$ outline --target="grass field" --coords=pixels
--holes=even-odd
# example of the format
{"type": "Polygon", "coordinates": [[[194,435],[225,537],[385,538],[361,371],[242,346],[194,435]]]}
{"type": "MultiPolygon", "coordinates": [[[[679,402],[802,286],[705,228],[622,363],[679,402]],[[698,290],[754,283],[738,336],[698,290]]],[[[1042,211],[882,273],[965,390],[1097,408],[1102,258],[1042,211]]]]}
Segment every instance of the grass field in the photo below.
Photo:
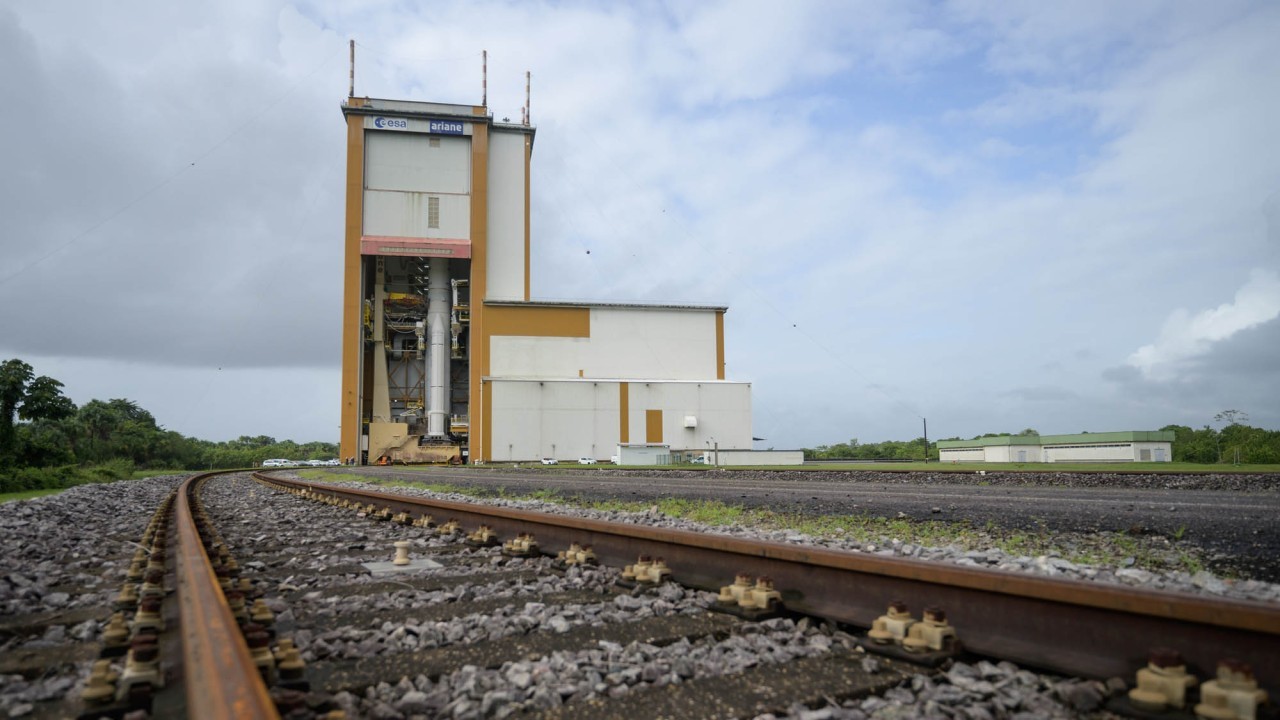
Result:
{"type": "Polygon", "coordinates": [[[49,489],[31,490],[0,494],[0,503],[18,500],[24,500],[62,492],[65,488],[61,489],[49,489]]]}

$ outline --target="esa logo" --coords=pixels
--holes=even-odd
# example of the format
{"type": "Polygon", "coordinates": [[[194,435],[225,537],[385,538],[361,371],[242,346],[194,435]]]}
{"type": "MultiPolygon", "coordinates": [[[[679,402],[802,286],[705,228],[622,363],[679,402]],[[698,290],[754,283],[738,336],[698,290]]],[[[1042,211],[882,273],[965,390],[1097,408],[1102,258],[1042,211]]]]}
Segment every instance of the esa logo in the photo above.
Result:
{"type": "Polygon", "coordinates": [[[403,119],[377,117],[374,121],[375,127],[381,129],[408,129],[407,121],[403,119]]]}

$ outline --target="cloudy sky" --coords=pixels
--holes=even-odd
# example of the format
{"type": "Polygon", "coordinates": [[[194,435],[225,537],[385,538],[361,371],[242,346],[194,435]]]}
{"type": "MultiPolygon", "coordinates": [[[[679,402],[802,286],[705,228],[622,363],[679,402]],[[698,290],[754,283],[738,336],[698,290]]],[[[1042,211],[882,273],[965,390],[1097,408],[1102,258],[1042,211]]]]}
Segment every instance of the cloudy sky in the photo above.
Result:
{"type": "Polygon", "coordinates": [[[1,116],[0,357],[19,357],[64,382],[74,401],[125,396],[152,411],[166,428],[213,440],[260,434],[303,441],[337,439],[344,129],[338,106],[347,92],[347,39],[357,40],[357,95],[479,104],[481,49],[489,51],[489,105],[497,118],[519,118],[526,69],[533,73],[533,294],[543,298],[727,303],[728,376],[752,382],[756,435],[778,448],[917,437],[925,416],[933,438],[1032,428],[1051,433],[1205,425],[1224,408],[1243,409],[1257,426],[1280,428],[1280,25],[1280,6],[1272,2],[668,2],[664,3],[229,1],[207,3],[15,1],[0,6],[1,116]]]}

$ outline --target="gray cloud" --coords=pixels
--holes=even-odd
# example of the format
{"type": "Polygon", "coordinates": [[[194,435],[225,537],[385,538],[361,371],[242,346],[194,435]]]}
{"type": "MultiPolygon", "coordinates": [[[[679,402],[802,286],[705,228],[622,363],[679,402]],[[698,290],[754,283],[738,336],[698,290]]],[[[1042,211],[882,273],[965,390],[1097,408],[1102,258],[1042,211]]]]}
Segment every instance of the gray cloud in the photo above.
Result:
{"type": "Polygon", "coordinates": [[[1238,288],[1250,269],[1276,260],[1280,97],[1269,91],[1280,65],[1272,48],[1280,12],[1267,3],[1167,7],[936,5],[902,1],[849,8],[841,3],[699,3],[668,8],[490,1],[431,5],[230,1],[209,5],[141,1],[124,7],[19,1],[0,10],[0,81],[11,108],[0,120],[8,172],[0,175],[6,222],[0,250],[0,280],[0,353],[40,359],[83,399],[122,396],[142,399],[166,423],[213,437],[250,433],[331,438],[336,428],[344,147],[338,104],[346,94],[345,38],[358,38],[357,91],[374,96],[478,103],[480,48],[490,49],[490,104],[497,116],[519,117],[525,68],[534,72],[533,289],[536,296],[726,303],[729,377],[753,382],[757,432],[777,447],[916,436],[923,414],[947,436],[1036,427],[1047,432],[1158,426],[1238,405],[1259,422],[1276,387],[1265,369],[1274,323],[1239,332],[1184,367],[1194,378],[1153,384],[1112,365],[1155,338],[1174,308],[1214,308],[1238,288]],[[202,394],[221,403],[192,413],[202,394]]]}

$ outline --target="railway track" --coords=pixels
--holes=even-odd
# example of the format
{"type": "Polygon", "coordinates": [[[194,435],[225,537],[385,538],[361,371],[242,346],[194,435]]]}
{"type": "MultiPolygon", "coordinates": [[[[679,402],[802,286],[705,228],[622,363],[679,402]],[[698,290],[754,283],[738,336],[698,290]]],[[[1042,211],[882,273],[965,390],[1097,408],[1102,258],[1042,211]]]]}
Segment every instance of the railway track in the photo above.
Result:
{"type": "MultiPolygon", "coordinates": [[[[551,717],[741,717],[821,706],[837,709],[865,696],[931,686],[921,667],[947,665],[959,651],[1084,678],[1133,677],[1154,647],[1171,646],[1205,680],[1225,657],[1247,662],[1262,688],[1280,688],[1280,609],[1274,605],[1134,590],[846,553],[384,493],[276,477],[214,474],[190,478],[158,512],[130,573],[137,594],[126,654],[98,665],[84,695],[45,713],[119,716],[142,707],[156,716],[223,717],[411,716],[498,717],[535,713],[551,717]],[[935,608],[930,622],[916,622],[915,652],[868,641],[864,629],[883,623],[891,602],[900,600],[912,611],[935,608]],[[393,553],[411,553],[409,569],[392,564],[393,553]]],[[[1000,675],[996,664],[982,662],[974,678],[952,677],[952,683],[983,683],[1000,675]]],[[[109,644],[120,651],[118,620],[109,644]]]]}

